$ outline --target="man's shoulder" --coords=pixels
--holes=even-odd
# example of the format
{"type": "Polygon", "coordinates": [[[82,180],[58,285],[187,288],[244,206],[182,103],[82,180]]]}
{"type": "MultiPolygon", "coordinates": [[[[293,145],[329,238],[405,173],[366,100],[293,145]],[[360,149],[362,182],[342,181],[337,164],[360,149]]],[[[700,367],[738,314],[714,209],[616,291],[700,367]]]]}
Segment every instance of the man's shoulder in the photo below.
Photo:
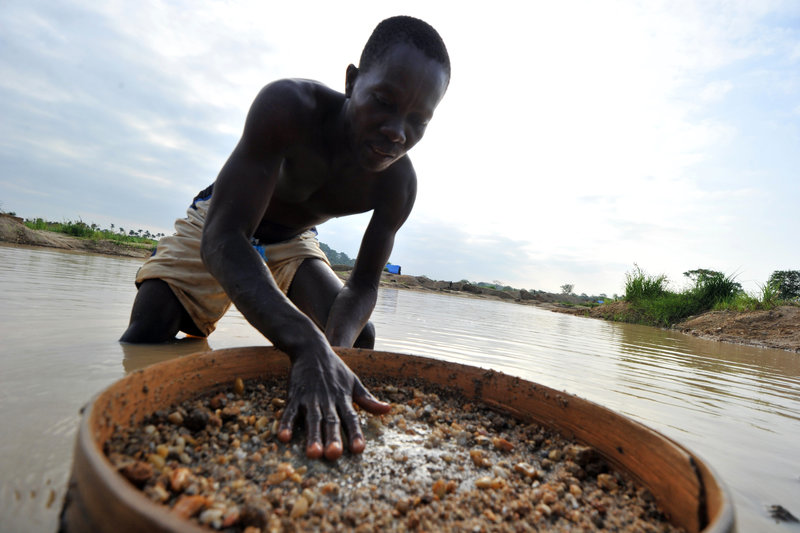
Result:
{"type": "Polygon", "coordinates": [[[327,118],[334,115],[344,102],[344,96],[316,81],[300,79],[282,79],[270,83],[262,88],[251,105],[246,122],[243,137],[245,143],[253,142],[260,147],[265,143],[272,143],[279,148],[299,142],[306,142],[327,118]]]}
{"type": "Polygon", "coordinates": [[[274,81],[263,87],[256,98],[254,105],[262,106],[273,109],[279,107],[293,114],[305,112],[311,113],[341,104],[344,100],[345,96],[321,83],[313,80],[297,78],[287,78],[274,81]]]}

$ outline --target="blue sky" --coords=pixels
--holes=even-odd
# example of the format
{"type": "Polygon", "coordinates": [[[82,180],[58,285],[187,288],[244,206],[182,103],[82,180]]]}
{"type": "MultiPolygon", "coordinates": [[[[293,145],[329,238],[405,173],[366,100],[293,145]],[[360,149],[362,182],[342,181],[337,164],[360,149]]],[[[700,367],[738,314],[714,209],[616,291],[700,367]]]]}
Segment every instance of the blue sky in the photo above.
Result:
{"type": "MultiPolygon", "coordinates": [[[[416,209],[398,236],[392,258],[406,273],[453,280],[498,281],[518,287],[555,291],[568,282],[580,293],[622,293],[625,275],[636,264],[651,274],[667,274],[677,289],[684,285],[683,271],[708,267],[733,274],[752,292],[775,270],[800,269],[800,3],[794,1],[654,2],[405,2],[400,8],[377,2],[310,2],[277,7],[261,1],[195,2],[3,1],[0,5],[0,208],[23,216],[84,221],[168,233],[196,192],[211,183],[237,141],[249,105],[261,86],[280,77],[310,77],[342,91],[346,66],[356,62],[372,27],[388,15],[409,14],[427,20],[441,32],[451,55],[453,73],[450,88],[422,142],[410,152],[420,180],[416,209]]],[[[355,257],[368,215],[333,220],[319,228],[322,241],[355,257]]]]}

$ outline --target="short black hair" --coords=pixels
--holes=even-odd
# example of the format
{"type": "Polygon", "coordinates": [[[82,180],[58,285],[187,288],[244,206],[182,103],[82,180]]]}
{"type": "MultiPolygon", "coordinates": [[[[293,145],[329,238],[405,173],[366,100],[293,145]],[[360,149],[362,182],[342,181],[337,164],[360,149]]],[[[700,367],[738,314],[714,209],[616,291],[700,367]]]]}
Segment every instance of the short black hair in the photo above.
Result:
{"type": "Polygon", "coordinates": [[[436,30],[426,22],[410,16],[396,16],[381,21],[373,31],[364,48],[360,57],[359,68],[366,71],[394,45],[401,42],[410,44],[416,47],[428,57],[440,63],[444,68],[449,81],[451,71],[449,56],[445,44],[436,30]]]}

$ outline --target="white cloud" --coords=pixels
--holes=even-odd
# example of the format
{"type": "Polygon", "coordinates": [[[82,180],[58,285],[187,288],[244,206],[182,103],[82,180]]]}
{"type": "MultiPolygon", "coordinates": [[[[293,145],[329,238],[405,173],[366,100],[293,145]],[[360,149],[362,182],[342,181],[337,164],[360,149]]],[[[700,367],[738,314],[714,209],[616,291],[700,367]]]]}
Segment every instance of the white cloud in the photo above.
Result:
{"type": "MultiPolygon", "coordinates": [[[[448,4],[413,1],[401,10],[430,21],[445,37],[453,64],[453,80],[423,142],[411,152],[420,181],[416,210],[397,240],[396,259],[437,278],[503,279],[525,287],[555,289],[569,280],[582,292],[614,292],[633,262],[672,273],[714,262],[753,272],[752,279],[766,279],[769,262],[800,263],[798,252],[786,247],[763,251],[765,219],[776,219],[777,231],[798,232],[790,210],[769,209],[770,201],[796,205],[800,198],[795,178],[800,156],[788,148],[797,137],[800,91],[798,30],[787,23],[800,12],[795,2],[639,2],[461,3],[456,17],[448,4]]],[[[238,139],[249,104],[262,85],[281,76],[310,77],[342,90],[346,64],[357,61],[362,45],[377,20],[396,13],[394,6],[356,1],[344,15],[340,4],[269,5],[255,0],[236,2],[123,2],[3,3],[0,68],[0,193],[5,207],[29,216],[76,217],[78,212],[130,221],[141,217],[141,227],[170,227],[197,191],[212,181],[238,139]],[[33,181],[40,190],[58,190],[57,205],[23,189],[33,181]]],[[[364,216],[332,222],[323,231],[333,247],[354,255],[365,223],[364,216]]]]}

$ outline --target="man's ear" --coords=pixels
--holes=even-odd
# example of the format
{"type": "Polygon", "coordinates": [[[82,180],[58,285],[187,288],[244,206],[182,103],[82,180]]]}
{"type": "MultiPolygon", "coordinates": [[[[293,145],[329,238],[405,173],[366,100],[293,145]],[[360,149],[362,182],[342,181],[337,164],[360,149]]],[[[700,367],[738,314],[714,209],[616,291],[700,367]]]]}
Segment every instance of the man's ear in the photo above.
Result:
{"type": "Polygon", "coordinates": [[[351,64],[347,67],[346,73],[345,94],[347,98],[351,97],[359,71],[355,65],[351,64]]]}

